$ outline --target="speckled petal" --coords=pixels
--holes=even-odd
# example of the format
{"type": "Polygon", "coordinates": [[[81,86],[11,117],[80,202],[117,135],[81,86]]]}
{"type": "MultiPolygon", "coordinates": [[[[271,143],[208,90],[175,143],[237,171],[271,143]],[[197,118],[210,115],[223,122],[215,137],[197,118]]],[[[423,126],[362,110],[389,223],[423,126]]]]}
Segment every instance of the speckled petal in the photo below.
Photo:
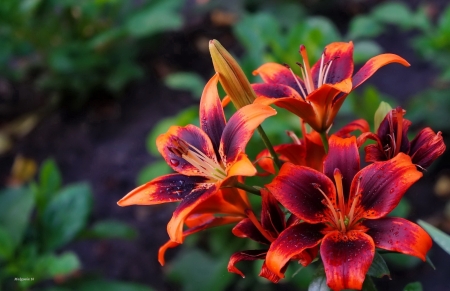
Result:
{"type": "Polygon", "coordinates": [[[354,289],[361,290],[363,282],[373,260],[375,252],[375,246],[371,237],[364,233],[359,231],[348,231],[346,234],[336,231],[327,234],[323,239],[320,249],[321,256],[323,261],[327,280],[327,285],[333,290],[354,289]]]}

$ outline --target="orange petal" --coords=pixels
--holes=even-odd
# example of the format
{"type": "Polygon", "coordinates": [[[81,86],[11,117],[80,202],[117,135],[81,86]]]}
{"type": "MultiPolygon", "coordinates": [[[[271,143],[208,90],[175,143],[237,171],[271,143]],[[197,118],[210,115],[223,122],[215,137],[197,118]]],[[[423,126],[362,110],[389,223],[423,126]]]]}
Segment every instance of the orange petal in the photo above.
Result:
{"type": "Polygon", "coordinates": [[[228,177],[237,176],[252,176],[256,175],[257,171],[253,164],[248,158],[246,154],[241,153],[237,158],[236,160],[227,171],[227,175],[228,177]]]}
{"type": "Polygon", "coordinates": [[[425,261],[427,252],[431,249],[432,244],[432,240],[428,233],[419,226],[403,218],[396,218],[387,217],[379,219],[363,221],[363,225],[369,228],[367,234],[371,236],[376,243],[376,247],[417,257],[425,261]]]}
{"type": "Polygon", "coordinates": [[[335,231],[327,234],[323,239],[320,249],[321,255],[324,265],[327,281],[327,285],[333,290],[354,289],[361,290],[363,282],[373,260],[375,252],[375,247],[374,242],[371,237],[364,233],[359,231],[349,231],[346,233],[335,231]]]}
{"type": "Polygon", "coordinates": [[[187,176],[179,174],[171,174],[159,177],[147,183],[136,188],[130,192],[117,203],[119,206],[140,205],[150,205],[163,203],[180,201],[190,194],[192,190],[208,181],[206,178],[197,176],[187,176]]]}
{"type": "Polygon", "coordinates": [[[353,76],[352,81],[354,90],[356,88],[369,78],[380,68],[390,63],[399,63],[407,67],[411,66],[406,60],[397,55],[393,54],[382,54],[372,58],[366,62],[364,66],[353,76]]]}
{"type": "Polygon", "coordinates": [[[199,114],[200,126],[203,131],[208,135],[212,142],[214,149],[218,150],[222,133],[226,123],[223,108],[218,94],[217,85],[219,79],[218,74],[215,74],[208,82],[205,87],[200,101],[200,107],[199,114]]]}
{"type": "Polygon", "coordinates": [[[275,115],[276,111],[269,106],[258,104],[250,104],[239,109],[229,120],[222,135],[219,151],[223,161],[226,163],[226,168],[229,169],[232,165],[238,159],[240,154],[243,153],[248,142],[252,136],[255,129],[268,117],[275,115]]]}
{"type": "Polygon", "coordinates": [[[294,75],[292,71],[284,66],[276,63],[266,63],[258,68],[257,70],[253,71],[253,75],[257,75],[259,74],[263,81],[268,84],[276,84],[289,86],[298,92],[298,94],[301,94],[301,90],[298,86],[298,84],[303,87],[303,91],[306,92],[306,89],[303,81],[298,76],[294,75]]]}

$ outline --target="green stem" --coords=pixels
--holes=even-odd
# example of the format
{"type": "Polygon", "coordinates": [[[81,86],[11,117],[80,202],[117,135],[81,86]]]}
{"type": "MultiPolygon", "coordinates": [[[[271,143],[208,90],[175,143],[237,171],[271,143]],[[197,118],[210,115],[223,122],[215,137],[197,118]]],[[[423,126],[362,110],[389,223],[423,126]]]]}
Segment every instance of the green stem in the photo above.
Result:
{"type": "Polygon", "coordinates": [[[235,182],[232,186],[233,186],[240,189],[244,190],[253,194],[261,196],[260,191],[253,187],[239,182],[235,182]]]}
{"type": "Polygon", "coordinates": [[[259,133],[266,147],[269,151],[274,161],[275,167],[277,171],[280,169],[282,164],[271,143],[268,137],[263,129],[261,125],[256,129],[258,129],[258,133],[259,133]]]}
{"type": "Polygon", "coordinates": [[[328,138],[327,139],[327,134],[324,130],[324,132],[321,132],[320,135],[324,148],[325,153],[327,154],[329,149],[328,138]]]}

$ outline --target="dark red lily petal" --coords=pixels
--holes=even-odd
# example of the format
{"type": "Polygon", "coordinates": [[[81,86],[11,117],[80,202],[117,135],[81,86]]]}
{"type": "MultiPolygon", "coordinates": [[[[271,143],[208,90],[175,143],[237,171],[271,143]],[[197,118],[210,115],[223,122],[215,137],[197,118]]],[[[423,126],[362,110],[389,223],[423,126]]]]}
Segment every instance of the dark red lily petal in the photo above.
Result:
{"type": "Polygon", "coordinates": [[[359,119],[349,123],[343,127],[338,131],[333,134],[335,135],[343,138],[350,137],[350,133],[357,130],[361,131],[361,133],[365,133],[370,131],[370,127],[368,123],[365,119],[359,119]]]}
{"type": "Polygon", "coordinates": [[[201,184],[206,183],[208,179],[204,177],[196,176],[187,176],[179,174],[171,174],[159,177],[147,183],[136,188],[130,192],[119,201],[117,202],[119,206],[140,205],[149,205],[179,201],[183,199],[201,184]]]}
{"type": "Polygon", "coordinates": [[[158,150],[171,168],[175,171],[188,176],[196,176],[201,175],[199,170],[188,162],[173,152],[172,148],[176,147],[179,139],[183,140],[200,151],[213,160],[217,162],[217,157],[210,138],[199,128],[193,125],[188,125],[185,127],[173,126],[164,134],[162,134],[157,138],[156,143],[158,150]]]}
{"type": "MultiPolygon", "coordinates": [[[[342,42],[334,42],[325,47],[324,52],[324,56],[323,65],[331,65],[326,79],[323,83],[335,84],[352,77],[354,67],[353,58],[353,42],[346,43],[342,42]]],[[[319,75],[321,60],[318,60],[312,68],[312,72],[314,84],[317,88],[317,83],[319,75]]]]}
{"type": "Polygon", "coordinates": [[[262,202],[261,219],[261,224],[264,229],[270,233],[272,237],[277,237],[279,233],[283,231],[286,227],[285,221],[285,217],[284,213],[281,209],[277,200],[273,196],[270,192],[264,189],[261,189],[262,202]]]}
{"type": "Polygon", "coordinates": [[[326,205],[322,202],[325,198],[316,187],[319,187],[332,202],[335,203],[335,187],[332,181],[325,175],[317,171],[307,167],[299,166],[289,163],[285,163],[281,168],[279,173],[270,184],[266,185],[269,190],[280,203],[299,218],[311,223],[316,223],[326,221],[325,213],[328,209],[326,205]]]}
{"type": "Polygon", "coordinates": [[[429,251],[432,245],[432,240],[428,233],[419,226],[403,218],[398,218],[386,217],[381,219],[371,220],[366,220],[361,223],[370,229],[367,232],[373,239],[377,247],[391,251],[394,251],[417,257],[425,261],[427,252],[429,251]]]}
{"type": "Polygon", "coordinates": [[[305,150],[306,152],[304,165],[312,168],[320,172],[324,171],[323,170],[323,162],[326,156],[323,144],[319,133],[315,131],[311,131],[313,132],[304,135],[305,150]]]}
{"type": "Polygon", "coordinates": [[[298,94],[301,94],[301,91],[297,84],[299,84],[303,87],[303,91],[306,92],[306,88],[303,81],[296,75],[294,79],[294,74],[286,67],[282,65],[275,63],[266,63],[258,68],[257,70],[253,71],[253,75],[257,75],[259,74],[263,81],[268,84],[280,84],[288,86],[296,90],[298,94]]]}
{"type": "Polygon", "coordinates": [[[387,159],[385,152],[380,147],[380,145],[376,144],[377,145],[373,144],[369,145],[364,148],[365,152],[365,160],[366,162],[371,163],[379,161],[386,161],[387,159]]]}
{"type": "Polygon", "coordinates": [[[267,118],[276,114],[275,110],[268,106],[260,104],[250,104],[239,109],[229,120],[223,132],[221,139],[219,151],[222,159],[226,164],[227,169],[235,162],[239,155],[243,153],[248,142],[253,134],[254,130],[267,118]]]}
{"type": "Polygon", "coordinates": [[[272,98],[272,103],[276,101],[276,99],[290,97],[288,98],[293,98],[302,99],[301,95],[294,89],[293,88],[283,84],[276,84],[256,83],[258,84],[253,84],[251,85],[257,97],[261,97],[272,98]]]}
{"type": "Polygon", "coordinates": [[[351,188],[351,195],[350,199],[353,199],[357,194],[361,193],[361,200],[360,205],[364,211],[362,217],[373,219],[384,217],[395,208],[408,188],[420,178],[422,177],[422,173],[417,170],[414,164],[412,164],[409,156],[400,152],[397,156],[390,160],[383,162],[376,162],[366,167],[359,171],[353,180],[351,188]],[[355,193],[359,189],[359,193],[355,193]]]}
{"type": "Polygon", "coordinates": [[[423,168],[426,168],[431,165],[431,163],[444,153],[446,147],[442,137],[441,132],[435,133],[431,128],[427,127],[420,131],[418,135],[414,139],[411,143],[410,151],[410,155],[413,163],[418,165],[423,168]]]}
{"type": "Polygon", "coordinates": [[[221,103],[217,88],[217,84],[219,77],[216,73],[208,82],[205,86],[200,102],[200,108],[199,112],[200,124],[201,129],[209,136],[212,142],[214,149],[218,152],[219,147],[220,143],[220,139],[226,123],[224,112],[221,103]]]}
{"type": "Polygon", "coordinates": [[[264,260],[266,256],[267,250],[247,250],[245,251],[237,252],[233,254],[230,258],[227,268],[229,273],[230,272],[235,273],[239,275],[243,278],[245,278],[244,274],[238,269],[234,266],[239,262],[244,261],[252,261],[260,259],[264,260]]]}
{"type": "MultiPolygon", "coordinates": [[[[260,272],[258,276],[263,277],[269,280],[273,283],[277,283],[283,278],[281,278],[270,270],[267,266],[265,261],[264,261],[260,272]]],[[[288,266],[288,264],[286,264],[285,267],[282,268],[281,273],[284,274],[288,266]]]]}
{"type": "MultiPolygon", "coordinates": [[[[305,157],[306,153],[304,144],[296,144],[293,143],[289,144],[283,144],[274,146],[275,153],[279,154],[279,160],[286,162],[290,162],[296,165],[305,165],[305,157]]],[[[266,171],[271,174],[275,174],[275,170],[273,164],[273,160],[268,150],[266,148],[257,155],[256,160],[259,166],[266,171]]]]}
{"type": "Polygon", "coordinates": [[[352,81],[354,90],[356,88],[369,78],[380,68],[390,63],[399,63],[407,67],[411,66],[407,61],[400,57],[394,54],[382,54],[372,58],[366,62],[364,66],[353,76],[352,81]]]}
{"type": "Polygon", "coordinates": [[[301,254],[306,250],[314,247],[318,245],[324,236],[322,232],[327,226],[323,224],[315,224],[301,223],[292,226],[283,231],[275,241],[271,245],[266,257],[267,268],[281,278],[285,277],[282,270],[292,257],[298,259],[301,254]]]}
{"type": "Polygon", "coordinates": [[[203,184],[202,186],[195,189],[188,195],[186,195],[182,201],[173,213],[173,215],[167,226],[168,233],[171,240],[178,243],[182,243],[184,239],[183,235],[183,228],[184,222],[187,218],[198,205],[205,201],[213,195],[217,193],[217,186],[214,184],[203,184]]]}
{"type": "Polygon", "coordinates": [[[250,219],[246,218],[241,221],[232,229],[232,233],[236,236],[242,238],[249,238],[262,244],[264,244],[269,245],[270,243],[261,233],[256,227],[250,219]]]}
{"type": "MultiPolygon", "coordinates": [[[[233,223],[237,222],[239,218],[233,217],[215,217],[211,214],[205,214],[201,220],[203,222],[200,224],[198,224],[191,228],[183,232],[183,239],[190,235],[206,229],[214,227],[233,223]]],[[[170,240],[165,243],[165,244],[161,246],[158,252],[158,260],[161,265],[165,265],[165,260],[164,256],[167,249],[176,247],[181,244],[170,240]]]]}
{"type": "Polygon", "coordinates": [[[346,202],[350,193],[350,189],[353,178],[360,169],[360,160],[355,136],[345,139],[332,135],[329,139],[329,152],[324,162],[324,173],[332,180],[334,180],[334,173],[335,169],[338,169],[342,175],[342,180],[343,192],[346,202]]]}
{"type": "MultiPolygon", "coordinates": [[[[404,111],[399,113],[403,115],[406,112],[400,108],[399,109],[395,109],[389,112],[380,124],[380,125],[377,131],[377,134],[381,142],[382,147],[386,146],[386,145],[390,146],[393,140],[395,143],[398,134],[397,129],[398,125],[397,118],[397,110],[401,110],[404,111]]],[[[411,123],[409,120],[402,118],[402,131],[401,133],[402,135],[400,148],[398,152],[402,152],[408,154],[410,146],[409,140],[407,135],[409,127],[410,127],[411,123]]],[[[395,145],[396,147],[399,145],[395,145]]]]}
{"type": "Polygon", "coordinates": [[[374,242],[371,237],[364,233],[359,231],[349,231],[346,233],[335,231],[328,234],[323,238],[320,251],[324,266],[327,279],[327,285],[333,290],[354,289],[361,290],[363,282],[373,260],[375,252],[375,247],[374,242]]]}

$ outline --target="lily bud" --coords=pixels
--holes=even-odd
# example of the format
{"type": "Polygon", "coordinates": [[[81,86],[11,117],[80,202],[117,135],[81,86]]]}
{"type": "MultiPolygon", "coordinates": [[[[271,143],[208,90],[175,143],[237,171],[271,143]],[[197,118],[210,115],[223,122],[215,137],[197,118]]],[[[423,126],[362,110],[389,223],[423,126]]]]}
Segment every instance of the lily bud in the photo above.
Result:
{"type": "Polygon", "coordinates": [[[209,48],[215,70],[219,75],[219,80],[225,91],[237,109],[241,108],[252,103],[256,99],[256,95],[243,71],[237,62],[225,48],[216,40],[211,40],[209,43],[209,48]]]}

